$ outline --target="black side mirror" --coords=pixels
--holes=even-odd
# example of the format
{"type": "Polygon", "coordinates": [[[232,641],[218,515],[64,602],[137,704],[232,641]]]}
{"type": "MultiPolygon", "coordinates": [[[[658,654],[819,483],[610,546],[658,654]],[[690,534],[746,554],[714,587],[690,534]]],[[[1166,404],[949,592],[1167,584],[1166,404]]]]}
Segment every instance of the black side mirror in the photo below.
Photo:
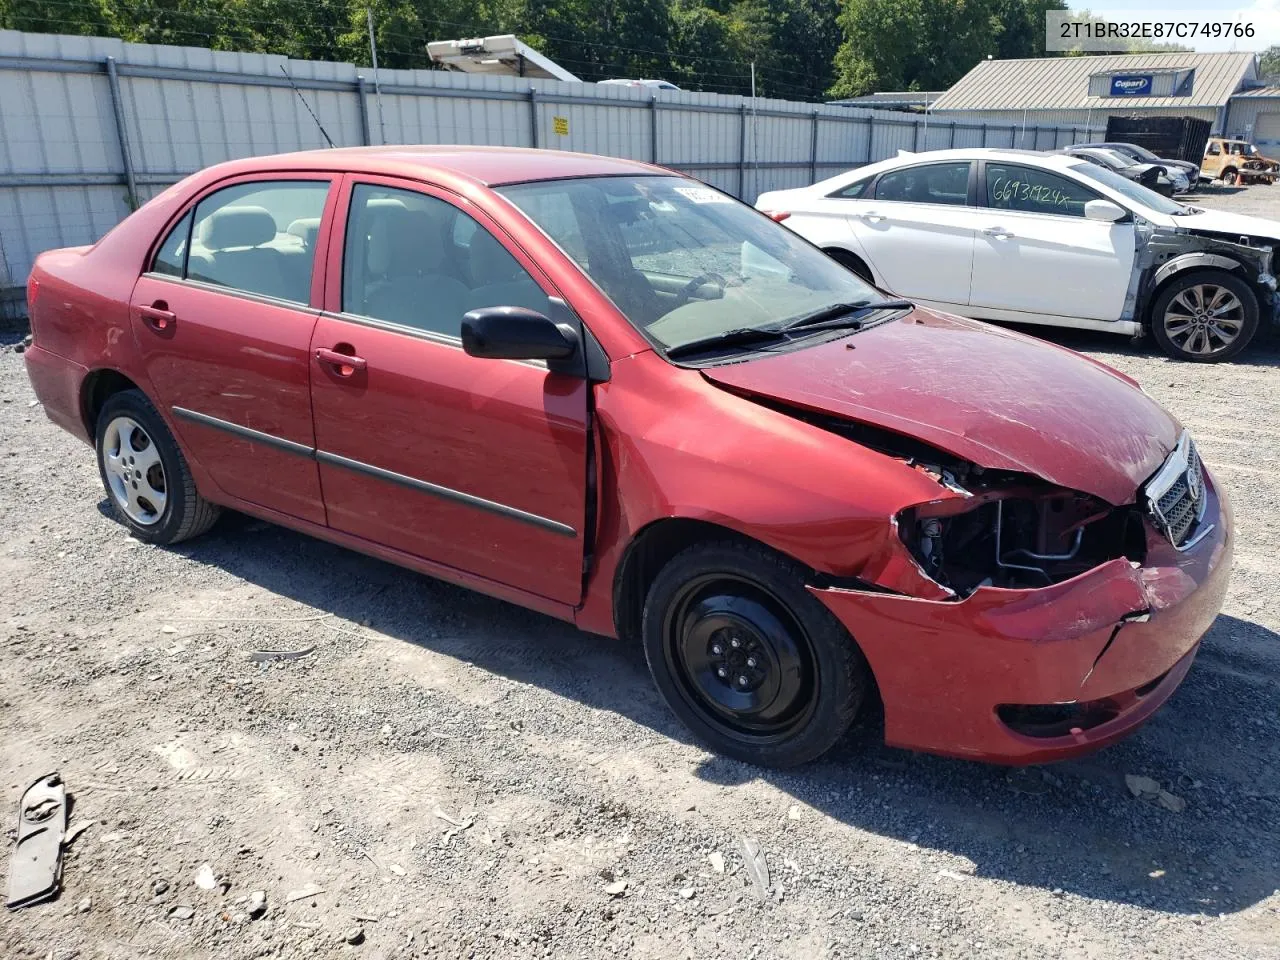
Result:
{"type": "Polygon", "coordinates": [[[570,360],[579,354],[581,346],[580,334],[570,324],[554,322],[545,315],[526,308],[513,306],[497,306],[472,310],[464,315],[461,327],[461,338],[464,351],[471,356],[498,359],[541,359],[549,362],[570,360]]]}

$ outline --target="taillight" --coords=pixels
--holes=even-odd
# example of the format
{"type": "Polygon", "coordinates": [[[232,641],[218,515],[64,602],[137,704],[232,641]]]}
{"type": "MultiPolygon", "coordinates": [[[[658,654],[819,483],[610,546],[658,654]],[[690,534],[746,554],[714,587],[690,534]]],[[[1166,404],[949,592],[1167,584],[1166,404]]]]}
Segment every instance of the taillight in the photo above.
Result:
{"type": "Polygon", "coordinates": [[[779,223],[789,218],[792,214],[788,211],[766,211],[766,215],[771,219],[779,223]]]}
{"type": "Polygon", "coordinates": [[[40,283],[33,270],[28,278],[26,291],[27,297],[27,310],[28,322],[33,338],[36,332],[35,315],[35,305],[40,287],[40,283]]]}

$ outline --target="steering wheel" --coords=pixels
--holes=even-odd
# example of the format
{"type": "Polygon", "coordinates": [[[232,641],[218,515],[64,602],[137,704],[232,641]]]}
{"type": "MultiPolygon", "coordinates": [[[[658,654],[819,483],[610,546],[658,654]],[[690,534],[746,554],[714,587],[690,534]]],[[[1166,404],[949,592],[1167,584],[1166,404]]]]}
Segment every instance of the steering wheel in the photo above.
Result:
{"type": "Polygon", "coordinates": [[[702,286],[708,283],[715,283],[719,289],[719,293],[722,297],[727,284],[724,278],[716,273],[704,273],[690,280],[678,293],[676,307],[684,306],[702,286]]]}

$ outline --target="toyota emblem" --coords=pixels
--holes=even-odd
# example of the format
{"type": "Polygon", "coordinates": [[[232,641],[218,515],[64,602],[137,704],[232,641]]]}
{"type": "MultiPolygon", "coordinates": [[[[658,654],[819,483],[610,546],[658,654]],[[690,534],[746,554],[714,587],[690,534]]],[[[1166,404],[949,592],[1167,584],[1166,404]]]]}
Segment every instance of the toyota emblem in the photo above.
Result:
{"type": "Polygon", "coordinates": [[[1188,494],[1193,503],[1198,504],[1202,495],[1202,481],[1199,471],[1193,468],[1187,469],[1186,478],[1186,482],[1188,494]]]}

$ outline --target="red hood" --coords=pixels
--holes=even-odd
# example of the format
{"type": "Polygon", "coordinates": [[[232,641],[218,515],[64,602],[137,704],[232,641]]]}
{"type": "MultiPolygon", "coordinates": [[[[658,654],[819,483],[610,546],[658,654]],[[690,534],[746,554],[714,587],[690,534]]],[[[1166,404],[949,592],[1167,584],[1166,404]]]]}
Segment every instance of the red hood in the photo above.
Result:
{"type": "Polygon", "coordinates": [[[703,369],[706,378],[737,391],[829,413],[911,436],[985,468],[1023,471],[1063,487],[1096,495],[1113,505],[1134,502],[1138,486],[1158,469],[1175,445],[1181,428],[1175,419],[1122,374],[1071,351],[992,326],[918,308],[904,317],[835,341],[746,362],[703,369]]]}

